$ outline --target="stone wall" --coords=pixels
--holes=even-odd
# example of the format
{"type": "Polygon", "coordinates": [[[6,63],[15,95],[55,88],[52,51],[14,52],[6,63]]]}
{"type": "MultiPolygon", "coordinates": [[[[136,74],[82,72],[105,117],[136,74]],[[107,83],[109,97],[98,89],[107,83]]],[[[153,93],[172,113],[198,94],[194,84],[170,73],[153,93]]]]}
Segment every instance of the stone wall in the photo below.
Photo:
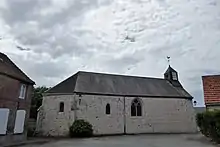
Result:
{"type": "Polygon", "coordinates": [[[37,127],[36,129],[37,133],[38,133],[44,136],[67,136],[69,132],[69,128],[74,121],[74,110],[72,109],[71,108],[74,101],[74,95],[61,95],[57,96],[45,96],[43,99],[42,105],[39,112],[40,116],[38,118],[37,123],[37,127]],[[59,112],[59,106],[60,102],[64,102],[64,112],[59,112]]]}
{"type": "Polygon", "coordinates": [[[191,100],[184,99],[164,98],[141,98],[142,108],[142,117],[132,117],[130,111],[131,113],[131,103],[134,97],[125,97],[109,96],[87,95],[63,95],[61,96],[50,96],[44,97],[42,109],[43,113],[44,112],[41,131],[42,131],[44,135],[59,136],[64,136],[68,134],[69,127],[75,119],[84,119],[90,122],[93,126],[94,134],[98,135],[113,134],[122,134],[126,132],[127,134],[150,133],[192,133],[197,131],[195,120],[195,114],[191,100]],[[59,102],[64,102],[65,108],[63,113],[59,112],[59,102]],[[111,112],[108,116],[106,113],[106,104],[110,104],[111,108],[111,112]],[[125,104],[125,110],[123,109],[125,104]]]}
{"type": "Polygon", "coordinates": [[[77,100],[82,102],[78,102],[78,107],[79,109],[76,115],[78,120],[79,119],[84,119],[88,121],[93,125],[94,133],[94,134],[98,135],[109,134],[123,134],[124,132],[124,105],[124,98],[122,97],[104,96],[100,96],[84,95],[80,97],[78,96],[77,95],[77,100]],[[110,103],[110,110],[111,110],[109,115],[106,114],[106,105],[110,103]]]}
{"type": "Polygon", "coordinates": [[[164,98],[143,98],[141,99],[142,105],[142,117],[131,117],[130,113],[131,111],[131,106],[130,108],[131,103],[134,98],[130,97],[126,99],[126,133],[130,134],[141,133],[189,133],[196,132],[197,130],[195,119],[195,114],[191,100],[184,99],[164,98]]]}

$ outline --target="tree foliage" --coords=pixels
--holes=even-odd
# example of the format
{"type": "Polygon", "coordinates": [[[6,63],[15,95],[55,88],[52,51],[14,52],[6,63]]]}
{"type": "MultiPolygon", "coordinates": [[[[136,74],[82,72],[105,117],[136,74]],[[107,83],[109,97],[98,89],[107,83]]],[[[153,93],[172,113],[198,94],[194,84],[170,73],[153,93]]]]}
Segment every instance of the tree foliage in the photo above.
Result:
{"type": "Polygon", "coordinates": [[[219,143],[220,143],[220,111],[218,110],[214,110],[216,111],[207,111],[203,113],[197,114],[197,125],[199,126],[201,133],[202,133],[206,136],[211,138],[215,141],[219,143]]]}
{"type": "Polygon", "coordinates": [[[40,86],[42,87],[38,87],[34,88],[32,96],[31,108],[30,113],[30,118],[38,119],[37,118],[37,112],[38,108],[42,105],[43,93],[47,91],[49,88],[48,88],[44,86],[40,86]]]}

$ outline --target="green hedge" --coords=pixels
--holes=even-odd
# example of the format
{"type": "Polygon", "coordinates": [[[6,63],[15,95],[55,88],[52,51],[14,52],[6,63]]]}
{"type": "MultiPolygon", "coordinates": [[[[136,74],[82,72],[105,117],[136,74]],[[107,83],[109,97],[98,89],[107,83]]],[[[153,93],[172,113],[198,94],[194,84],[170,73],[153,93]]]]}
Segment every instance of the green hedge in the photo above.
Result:
{"type": "Polygon", "coordinates": [[[220,143],[220,111],[218,110],[214,110],[216,111],[205,111],[207,112],[197,114],[197,124],[199,127],[201,132],[206,136],[211,138],[215,141],[219,143],[220,143]]]}
{"type": "Polygon", "coordinates": [[[93,130],[92,125],[88,122],[84,120],[80,119],[75,121],[74,122],[72,125],[69,130],[70,136],[71,137],[91,137],[93,134],[93,130]]]}

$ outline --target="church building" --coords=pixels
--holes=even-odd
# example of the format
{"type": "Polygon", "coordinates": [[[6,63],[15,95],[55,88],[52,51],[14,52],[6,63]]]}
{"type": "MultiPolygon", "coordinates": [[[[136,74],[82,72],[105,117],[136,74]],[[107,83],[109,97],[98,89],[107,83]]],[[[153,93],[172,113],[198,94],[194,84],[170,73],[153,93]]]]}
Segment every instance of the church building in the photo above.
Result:
{"type": "Polygon", "coordinates": [[[195,119],[195,115],[192,102],[193,97],[185,90],[179,81],[178,74],[170,65],[164,75],[164,78],[155,78],[108,74],[79,71],[74,75],[65,80],[49,90],[44,96],[42,105],[39,110],[37,126],[38,133],[45,136],[68,136],[69,128],[76,119],[83,119],[91,123],[93,127],[94,135],[127,134],[152,133],[193,133],[197,131],[195,119]]]}

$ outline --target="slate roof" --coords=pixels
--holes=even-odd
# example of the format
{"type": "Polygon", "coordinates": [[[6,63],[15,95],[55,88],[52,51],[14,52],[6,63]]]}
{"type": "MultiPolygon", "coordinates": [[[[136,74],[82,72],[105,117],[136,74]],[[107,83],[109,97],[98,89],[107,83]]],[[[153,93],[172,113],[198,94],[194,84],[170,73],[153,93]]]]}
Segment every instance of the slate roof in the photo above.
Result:
{"type": "Polygon", "coordinates": [[[169,65],[168,69],[166,70],[165,74],[168,73],[172,72],[176,72],[176,70],[175,70],[169,65]]]}
{"type": "Polygon", "coordinates": [[[0,52],[0,74],[3,74],[11,77],[24,82],[34,85],[32,84],[35,84],[34,81],[33,81],[22,71],[4,54],[0,52]]]}
{"type": "Polygon", "coordinates": [[[124,96],[133,96],[154,97],[165,97],[192,98],[192,96],[185,90],[181,87],[174,87],[168,80],[156,78],[141,77],[121,75],[106,74],[102,73],[98,73],[79,71],[79,72],[54,87],[48,91],[47,90],[47,94],[70,94],[76,92],[74,93],[95,94],[107,95],[124,96]]]}

